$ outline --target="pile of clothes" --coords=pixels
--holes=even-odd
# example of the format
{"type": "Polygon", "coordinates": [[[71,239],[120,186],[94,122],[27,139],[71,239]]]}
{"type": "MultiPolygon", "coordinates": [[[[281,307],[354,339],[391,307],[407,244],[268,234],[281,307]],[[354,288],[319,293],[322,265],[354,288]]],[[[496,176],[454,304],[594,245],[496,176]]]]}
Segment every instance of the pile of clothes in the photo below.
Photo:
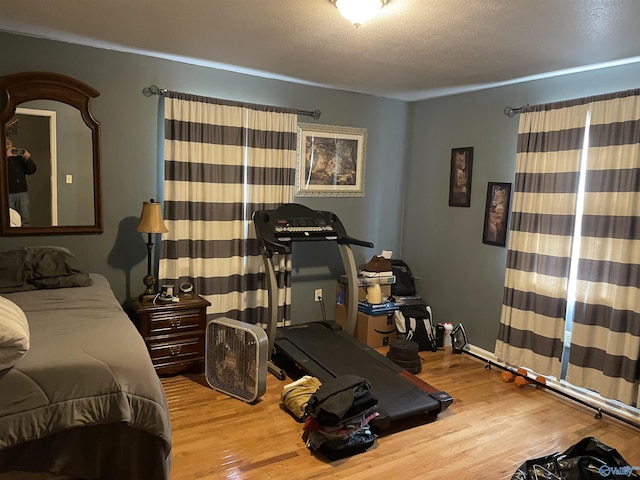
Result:
{"type": "Polygon", "coordinates": [[[283,404],[288,411],[300,422],[304,421],[307,415],[306,411],[308,403],[311,397],[318,389],[321,385],[320,380],[315,377],[305,375],[297,380],[284,386],[281,396],[283,404]]]}
{"type": "Polygon", "coordinates": [[[307,446],[313,453],[320,453],[331,461],[364,452],[375,443],[375,436],[371,431],[368,423],[378,415],[377,408],[377,399],[371,395],[369,381],[356,375],[345,375],[330,380],[321,385],[318,389],[310,398],[306,406],[306,417],[303,436],[307,446]]]}

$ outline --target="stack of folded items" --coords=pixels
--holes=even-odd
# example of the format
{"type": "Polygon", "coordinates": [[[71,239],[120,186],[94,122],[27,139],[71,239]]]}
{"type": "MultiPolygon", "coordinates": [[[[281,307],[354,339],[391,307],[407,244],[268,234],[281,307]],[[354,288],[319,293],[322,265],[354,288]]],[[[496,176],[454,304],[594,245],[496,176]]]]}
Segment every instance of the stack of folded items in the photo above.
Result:
{"type": "Polygon", "coordinates": [[[390,314],[399,309],[395,302],[387,300],[382,302],[378,304],[372,304],[365,300],[360,300],[358,303],[358,311],[372,316],[385,315],[390,314]]]}
{"type": "Polygon", "coordinates": [[[404,339],[395,339],[390,344],[390,348],[386,356],[395,363],[411,373],[416,374],[421,372],[421,359],[419,355],[419,344],[413,341],[404,339]]]}
{"type": "Polygon", "coordinates": [[[378,415],[377,408],[377,399],[370,393],[370,383],[364,378],[354,375],[344,375],[332,379],[322,384],[309,400],[306,409],[308,415],[305,422],[303,438],[308,448],[314,453],[321,453],[331,461],[364,452],[375,443],[375,436],[371,431],[368,423],[378,415]]]}

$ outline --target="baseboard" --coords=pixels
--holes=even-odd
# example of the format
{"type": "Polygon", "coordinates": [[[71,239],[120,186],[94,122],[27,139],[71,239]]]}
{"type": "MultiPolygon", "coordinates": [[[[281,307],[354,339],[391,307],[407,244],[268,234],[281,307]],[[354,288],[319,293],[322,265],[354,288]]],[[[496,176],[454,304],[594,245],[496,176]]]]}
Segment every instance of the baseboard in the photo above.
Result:
{"type": "MultiPolygon", "coordinates": [[[[548,387],[579,402],[587,405],[593,408],[599,412],[602,412],[631,424],[640,429],[640,409],[625,404],[615,400],[605,398],[597,393],[571,384],[563,380],[558,382],[555,378],[549,378],[545,377],[545,382],[548,387]]],[[[512,367],[501,361],[493,354],[493,353],[468,343],[467,347],[470,354],[481,359],[498,366],[515,372],[516,368],[512,367]]],[[[536,374],[532,374],[532,378],[535,378],[536,374]]]]}

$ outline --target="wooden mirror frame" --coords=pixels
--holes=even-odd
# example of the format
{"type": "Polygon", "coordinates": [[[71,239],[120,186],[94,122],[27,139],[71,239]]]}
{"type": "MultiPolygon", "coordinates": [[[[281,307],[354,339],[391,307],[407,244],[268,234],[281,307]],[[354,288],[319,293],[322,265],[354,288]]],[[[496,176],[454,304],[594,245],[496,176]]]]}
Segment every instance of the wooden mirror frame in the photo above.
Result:
{"type": "Polygon", "coordinates": [[[2,126],[0,134],[0,230],[3,235],[75,234],[90,234],[103,233],[103,225],[100,124],[93,117],[90,111],[90,99],[100,96],[99,92],[78,80],[59,74],[47,72],[25,72],[0,77],[0,92],[5,98],[0,101],[0,122],[2,126]],[[61,102],[79,110],[82,118],[91,131],[93,160],[93,194],[94,223],[90,225],[67,225],[63,226],[11,227],[9,211],[8,177],[6,151],[6,125],[13,117],[19,104],[35,100],[49,100],[61,102]]]}

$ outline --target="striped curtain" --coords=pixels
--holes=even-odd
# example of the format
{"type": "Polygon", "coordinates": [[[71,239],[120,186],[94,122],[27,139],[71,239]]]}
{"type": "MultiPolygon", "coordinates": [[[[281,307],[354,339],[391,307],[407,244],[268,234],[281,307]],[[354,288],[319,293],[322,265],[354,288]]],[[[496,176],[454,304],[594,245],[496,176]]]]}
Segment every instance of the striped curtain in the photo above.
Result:
{"type": "Polygon", "coordinates": [[[561,357],[568,351],[567,381],[630,405],[637,404],[640,348],[640,275],[640,135],[640,90],[525,108],[519,127],[516,175],[502,313],[495,354],[509,364],[527,367],[541,374],[562,378],[561,357]],[[565,341],[565,330],[570,331],[570,341],[565,341]]]}
{"type": "Polygon", "coordinates": [[[581,154],[584,135],[584,107],[559,104],[554,108],[548,106],[526,107],[520,118],[516,159],[516,173],[512,203],[512,220],[509,236],[503,303],[495,355],[511,365],[528,367],[541,374],[560,378],[570,262],[581,154]]]}
{"type": "Polygon", "coordinates": [[[297,118],[296,111],[228,101],[168,91],[165,96],[165,156],[164,211],[169,232],[162,237],[159,279],[168,283],[191,282],[198,293],[212,303],[207,312],[209,318],[224,316],[254,324],[261,324],[266,317],[268,297],[265,288],[264,268],[251,217],[255,210],[272,209],[293,199],[295,177],[297,118]]]}
{"type": "Polygon", "coordinates": [[[567,381],[598,392],[607,398],[612,398],[627,404],[640,405],[638,390],[640,343],[640,89],[599,98],[590,105],[590,124],[584,206],[577,273],[576,303],[572,329],[567,381]]]}

